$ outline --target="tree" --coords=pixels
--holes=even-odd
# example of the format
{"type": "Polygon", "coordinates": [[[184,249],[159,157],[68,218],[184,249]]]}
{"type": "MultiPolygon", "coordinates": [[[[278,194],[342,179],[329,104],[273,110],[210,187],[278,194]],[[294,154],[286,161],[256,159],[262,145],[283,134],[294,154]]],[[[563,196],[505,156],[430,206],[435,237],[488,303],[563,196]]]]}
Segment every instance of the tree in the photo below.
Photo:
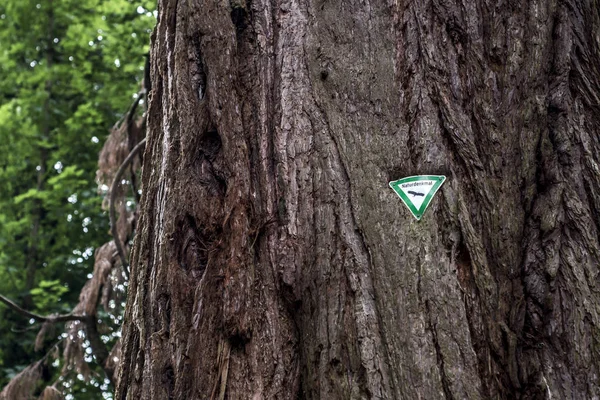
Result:
{"type": "Polygon", "coordinates": [[[600,397],[599,261],[600,163],[600,9],[596,1],[546,1],[300,2],[159,0],[158,24],[151,43],[152,85],[142,183],[141,216],[133,252],[117,398],[227,399],[298,398],[345,399],[579,399],[600,397]],[[387,185],[390,180],[421,173],[446,175],[448,179],[421,221],[415,221],[387,185]]]}

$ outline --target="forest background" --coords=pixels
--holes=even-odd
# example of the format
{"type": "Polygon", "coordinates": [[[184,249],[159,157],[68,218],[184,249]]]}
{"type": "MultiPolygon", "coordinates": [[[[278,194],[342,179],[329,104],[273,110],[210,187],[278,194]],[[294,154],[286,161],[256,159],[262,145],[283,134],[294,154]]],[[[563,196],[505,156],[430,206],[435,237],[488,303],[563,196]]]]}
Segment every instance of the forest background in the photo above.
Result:
{"type": "MultiPolygon", "coordinates": [[[[111,239],[106,197],[110,182],[97,178],[98,155],[110,132],[123,123],[133,103],[143,105],[135,111],[136,117],[142,114],[144,100],[140,98],[150,32],[156,22],[155,1],[141,0],[1,0],[0,5],[0,294],[25,310],[41,316],[70,314],[77,305],[82,287],[92,277],[95,250],[111,239]]],[[[38,337],[42,323],[2,304],[0,308],[0,391],[12,379],[31,365],[36,366],[34,395],[38,396],[45,387],[51,385],[71,398],[84,399],[112,398],[113,387],[92,356],[90,343],[81,331],[81,347],[86,368],[64,359],[67,333],[62,323],[50,326],[38,337]]],[[[98,308],[97,323],[102,341],[110,351],[120,335],[121,312],[125,299],[121,296],[107,304],[108,311],[98,308]]],[[[127,280],[123,279],[111,289],[116,292],[125,290],[127,280]]],[[[124,205],[133,210],[136,196],[132,195],[124,205]]]]}

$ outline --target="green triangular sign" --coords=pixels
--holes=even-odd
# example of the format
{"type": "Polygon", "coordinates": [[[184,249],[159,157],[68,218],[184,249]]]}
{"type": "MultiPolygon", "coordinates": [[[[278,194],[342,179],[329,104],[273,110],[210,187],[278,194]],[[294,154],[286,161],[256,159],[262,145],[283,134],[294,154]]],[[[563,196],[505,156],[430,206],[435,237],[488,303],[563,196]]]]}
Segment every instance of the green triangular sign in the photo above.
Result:
{"type": "Polygon", "coordinates": [[[400,179],[396,181],[389,182],[390,187],[395,191],[409,209],[416,219],[420,220],[434,196],[447,177],[440,175],[420,175],[418,176],[412,176],[400,179]]]}

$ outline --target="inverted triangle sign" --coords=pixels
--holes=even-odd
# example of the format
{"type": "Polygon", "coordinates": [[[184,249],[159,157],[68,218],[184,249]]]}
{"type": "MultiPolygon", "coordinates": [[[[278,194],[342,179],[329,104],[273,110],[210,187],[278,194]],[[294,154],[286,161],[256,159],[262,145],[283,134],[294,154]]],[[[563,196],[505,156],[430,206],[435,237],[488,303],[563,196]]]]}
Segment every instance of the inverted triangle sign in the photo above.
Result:
{"type": "Polygon", "coordinates": [[[390,187],[396,192],[417,220],[420,220],[434,196],[447,177],[440,175],[420,175],[418,176],[412,176],[400,179],[396,181],[389,182],[390,187]]]}

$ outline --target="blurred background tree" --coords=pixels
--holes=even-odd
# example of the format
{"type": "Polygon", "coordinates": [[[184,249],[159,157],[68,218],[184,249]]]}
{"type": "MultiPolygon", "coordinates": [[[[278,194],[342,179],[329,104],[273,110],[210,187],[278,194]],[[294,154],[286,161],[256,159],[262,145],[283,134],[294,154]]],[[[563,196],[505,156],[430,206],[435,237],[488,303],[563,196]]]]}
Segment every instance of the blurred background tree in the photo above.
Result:
{"type": "MultiPolygon", "coordinates": [[[[71,312],[82,287],[91,276],[94,250],[109,239],[108,215],[100,206],[108,186],[103,186],[99,192],[95,179],[99,151],[111,128],[127,110],[140,88],[151,30],[155,23],[155,1],[127,0],[1,0],[0,5],[0,292],[15,301],[24,308],[42,315],[71,312]]],[[[34,344],[39,325],[5,307],[0,307],[0,388],[28,365],[42,357],[64,333],[59,328],[40,351],[34,351],[34,344]]],[[[108,382],[96,365],[89,383],[76,374],[64,386],[72,393],[66,398],[88,399],[111,398],[108,382]]],[[[60,365],[58,359],[43,377],[50,382],[57,376],[60,365]]],[[[104,342],[110,342],[120,333],[116,330],[103,336],[104,342]]]]}

